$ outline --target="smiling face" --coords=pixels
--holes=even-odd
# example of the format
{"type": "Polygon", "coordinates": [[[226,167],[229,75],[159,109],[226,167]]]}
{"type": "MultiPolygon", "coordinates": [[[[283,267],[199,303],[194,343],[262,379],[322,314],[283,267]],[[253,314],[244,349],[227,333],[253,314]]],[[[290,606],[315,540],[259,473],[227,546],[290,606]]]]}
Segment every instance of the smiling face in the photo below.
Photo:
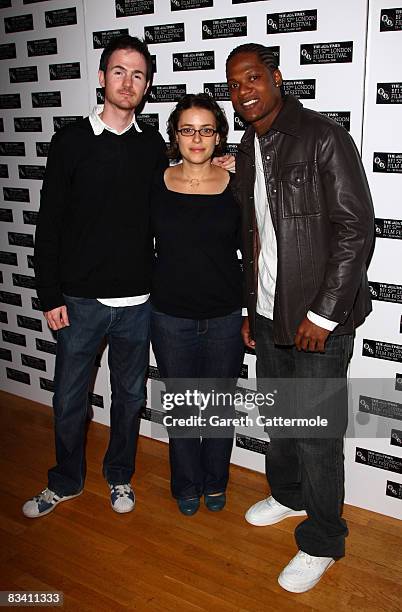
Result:
{"type": "Polygon", "coordinates": [[[252,52],[235,54],[228,63],[227,70],[227,78],[232,104],[237,113],[246,121],[252,124],[258,135],[264,134],[270,127],[283,105],[283,101],[279,87],[282,83],[282,78],[279,69],[272,71],[262,62],[257,54],[252,52]]]}
{"type": "MultiPolygon", "coordinates": [[[[216,132],[212,137],[201,136],[198,131],[192,136],[183,136],[177,131],[176,137],[180,153],[183,159],[189,162],[198,164],[203,163],[212,158],[216,146],[219,142],[219,136],[216,132]]],[[[178,129],[187,128],[193,128],[197,130],[204,128],[212,128],[216,131],[216,120],[214,114],[209,110],[197,107],[192,107],[181,112],[178,123],[178,129]]]]}
{"type": "Polygon", "coordinates": [[[105,88],[105,107],[108,105],[116,109],[125,110],[133,110],[140,104],[145,94],[149,84],[146,79],[146,74],[147,68],[146,61],[142,54],[137,51],[129,49],[121,49],[113,52],[108,61],[106,72],[99,71],[99,81],[101,86],[105,88]]]}

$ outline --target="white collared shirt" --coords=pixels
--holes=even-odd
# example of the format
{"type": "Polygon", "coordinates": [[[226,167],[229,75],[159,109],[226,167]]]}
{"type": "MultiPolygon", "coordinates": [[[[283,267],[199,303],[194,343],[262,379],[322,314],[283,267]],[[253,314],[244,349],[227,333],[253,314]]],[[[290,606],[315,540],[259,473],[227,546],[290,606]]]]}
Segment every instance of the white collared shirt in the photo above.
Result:
{"type": "MultiPolygon", "coordinates": [[[[105,124],[99,115],[103,112],[104,105],[96,105],[89,116],[89,120],[95,135],[96,136],[100,135],[105,129],[119,136],[125,134],[134,125],[135,129],[139,132],[141,131],[136,121],[134,113],[130,123],[123,131],[119,132],[113,128],[105,124]]],[[[122,307],[138,305],[145,303],[149,298],[149,294],[144,295],[129,297],[98,299],[99,302],[107,306],[116,307],[122,307]]]]}
{"type": "MultiPolygon", "coordinates": [[[[277,271],[277,245],[276,236],[272,220],[267,194],[264,169],[259,141],[257,135],[255,137],[255,164],[256,172],[254,188],[254,197],[256,217],[261,246],[258,263],[258,276],[257,313],[272,320],[273,316],[277,271]]],[[[325,318],[309,310],[306,315],[309,320],[315,324],[329,331],[333,331],[336,327],[338,323],[325,318]]]]}

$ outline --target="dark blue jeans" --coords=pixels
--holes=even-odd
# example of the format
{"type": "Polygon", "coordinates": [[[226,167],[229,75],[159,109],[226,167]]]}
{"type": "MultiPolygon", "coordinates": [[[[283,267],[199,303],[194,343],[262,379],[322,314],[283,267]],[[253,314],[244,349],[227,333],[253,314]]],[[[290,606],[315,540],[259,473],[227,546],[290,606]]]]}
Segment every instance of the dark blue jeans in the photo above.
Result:
{"type": "MultiPolygon", "coordinates": [[[[203,320],[196,320],[175,317],[153,310],[151,318],[151,341],[160,373],[165,382],[167,391],[173,392],[184,391],[188,382],[194,391],[194,385],[206,392],[213,390],[233,391],[242,365],[244,350],[240,333],[242,318],[240,311],[221,317],[203,320]],[[182,388],[178,379],[184,379],[182,388]]],[[[173,497],[181,499],[199,497],[204,494],[220,493],[225,491],[229,477],[229,465],[233,442],[233,427],[225,427],[224,436],[205,428],[191,427],[185,428],[169,427],[169,449],[171,472],[171,488],[173,497]]],[[[193,405],[171,410],[172,417],[198,415],[198,408],[193,405]]],[[[233,406],[223,411],[227,417],[233,406]]],[[[214,410],[207,410],[204,414],[210,416],[214,410]]]]}
{"type": "Polygon", "coordinates": [[[144,401],[145,391],[145,377],[149,359],[149,302],[136,306],[118,308],[106,306],[94,299],[65,296],[70,326],[57,331],[57,348],[55,372],[55,391],[53,400],[55,427],[56,465],[48,471],[48,487],[60,495],[71,495],[83,489],[86,472],[85,449],[88,403],[88,390],[93,373],[94,361],[103,338],[107,336],[109,347],[109,362],[112,396],[110,416],[111,420],[109,445],[103,461],[103,473],[107,481],[112,484],[129,483],[134,472],[136,450],[139,427],[139,413],[144,401]]]}
{"type": "MultiPolygon", "coordinates": [[[[313,556],[342,557],[345,552],[345,538],[348,532],[345,520],[341,516],[343,507],[344,491],[343,438],[277,438],[271,436],[266,457],[266,473],[273,497],[282,504],[295,510],[305,509],[309,517],[297,526],[295,536],[299,549],[313,556]]],[[[329,336],[324,353],[298,351],[294,346],[278,346],[273,343],[273,322],[257,314],[256,327],[257,378],[262,388],[266,379],[314,379],[314,390],[319,392],[319,378],[325,380],[343,378],[345,382],[343,400],[337,404],[338,416],[341,421],[347,422],[347,398],[346,381],[347,369],[353,349],[353,335],[329,336]]]]}

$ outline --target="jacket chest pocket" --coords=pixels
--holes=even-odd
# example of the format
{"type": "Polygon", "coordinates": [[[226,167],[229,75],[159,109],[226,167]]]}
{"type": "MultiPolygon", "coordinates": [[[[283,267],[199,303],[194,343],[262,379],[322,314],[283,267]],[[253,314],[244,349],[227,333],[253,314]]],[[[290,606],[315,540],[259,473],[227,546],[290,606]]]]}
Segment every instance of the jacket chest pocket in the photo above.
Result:
{"type": "Polygon", "coordinates": [[[320,209],[316,181],[316,176],[313,163],[306,162],[295,164],[282,166],[279,175],[279,180],[283,217],[296,217],[320,214],[320,209]]]}

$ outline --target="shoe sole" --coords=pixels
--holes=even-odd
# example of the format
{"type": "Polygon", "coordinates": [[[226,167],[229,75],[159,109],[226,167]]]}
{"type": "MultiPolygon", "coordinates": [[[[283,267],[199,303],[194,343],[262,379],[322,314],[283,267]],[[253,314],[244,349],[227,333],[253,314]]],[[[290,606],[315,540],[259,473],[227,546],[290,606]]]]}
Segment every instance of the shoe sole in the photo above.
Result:
{"type": "Polygon", "coordinates": [[[82,489],[79,493],[69,496],[65,496],[55,503],[52,507],[45,511],[36,515],[28,515],[23,512],[23,514],[26,518],[30,518],[33,519],[42,517],[49,514],[54,511],[57,506],[61,503],[77,497],[83,493],[82,489]]]}
{"type": "Polygon", "coordinates": [[[289,592],[296,593],[301,593],[306,592],[312,589],[321,579],[325,573],[335,562],[333,559],[328,565],[323,572],[313,583],[309,583],[308,586],[294,586],[290,583],[287,583],[280,575],[278,578],[278,582],[281,587],[285,590],[289,592]]]}
{"type": "Polygon", "coordinates": [[[135,507],[135,504],[133,504],[132,508],[124,510],[121,510],[114,507],[112,503],[111,502],[111,506],[114,512],[121,514],[128,513],[133,511],[135,507]]]}
{"type": "Polygon", "coordinates": [[[255,521],[249,518],[245,514],[245,520],[250,524],[254,526],[267,526],[275,524],[281,522],[281,521],[291,517],[302,516],[307,516],[307,514],[304,510],[302,511],[290,511],[278,517],[272,519],[268,521],[266,519],[264,522],[260,521],[255,521]]]}

